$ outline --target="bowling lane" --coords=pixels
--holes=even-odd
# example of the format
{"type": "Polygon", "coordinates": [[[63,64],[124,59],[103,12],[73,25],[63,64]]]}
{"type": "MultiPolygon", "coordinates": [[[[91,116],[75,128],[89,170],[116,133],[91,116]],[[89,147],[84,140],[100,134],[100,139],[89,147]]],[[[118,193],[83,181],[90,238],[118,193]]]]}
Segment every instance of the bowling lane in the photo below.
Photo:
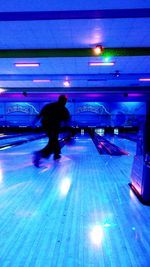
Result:
{"type": "Polygon", "coordinates": [[[17,134],[13,135],[9,134],[10,135],[5,135],[5,137],[4,138],[0,138],[0,149],[7,148],[5,147],[9,148],[10,146],[24,143],[30,141],[37,139],[38,139],[45,136],[45,134],[41,133],[26,133],[24,134],[17,134]]]}
{"type": "Polygon", "coordinates": [[[1,231],[0,246],[0,259],[2,262],[2,267],[17,267],[22,266],[27,267],[32,266],[37,267],[42,266],[57,267],[68,266],[97,267],[120,266],[131,266],[137,267],[146,266],[150,259],[150,244],[149,227],[148,222],[150,218],[150,212],[149,207],[144,206],[139,202],[130,189],[129,184],[132,162],[132,156],[118,156],[100,155],[92,141],[88,135],[80,136],[74,138],[72,142],[62,148],[62,158],[56,162],[52,158],[43,161],[41,168],[35,168],[32,164],[32,152],[44,146],[46,142],[46,138],[31,142],[6,150],[0,151],[0,227],[1,231]]]}
{"type": "Polygon", "coordinates": [[[11,132],[13,133],[9,132],[11,133],[1,133],[0,136],[0,140],[5,139],[11,138],[19,136],[23,136],[27,134],[25,133],[26,134],[15,133],[11,132]]]}
{"type": "Polygon", "coordinates": [[[136,143],[137,142],[133,141],[120,137],[118,136],[120,135],[105,135],[104,138],[105,138],[112,143],[116,145],[120,148],[124,150],[125,151],[129,152],[131,156],[135,155],[136,149],[136,143]]]}
{"type": "MultiPolygon", "coordinates": [[[[14,145],[18,145],[31,141],[45,137],[46,137],[46,134],[41,132],[41,133],[34,133],[29,132],[31,133],[17,134],[2,134],[0,140],[0,150],[7,149],[14,145]]],[[[59,140],[63,140],[63,139],[68,137],[71,136],[71,132],[64,132],[59,135],[59,140]]]]}

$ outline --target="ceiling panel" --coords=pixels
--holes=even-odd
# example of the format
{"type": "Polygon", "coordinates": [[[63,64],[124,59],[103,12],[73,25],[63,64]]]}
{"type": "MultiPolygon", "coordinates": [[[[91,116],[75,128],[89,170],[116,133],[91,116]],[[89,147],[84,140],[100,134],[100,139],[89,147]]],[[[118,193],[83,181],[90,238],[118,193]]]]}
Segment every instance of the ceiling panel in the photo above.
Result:
{"type": "Polygon", "coordinates": [[[144,18],[142,19],[139,18],[135,19],[112,19],[102,20],[98,19],[94,20],[75,20],[43,21],[26,21],[0,22],[0,33],[1,37],[0,42],[0,49],[20,49],[61,48],[86,48],[93,47],[97,44],[101,44],[105,47],[142,47],[149,46],[150,42],[149,28],[150,22],[150,18],[144,18]]]}
{"type": "MultiPolygon", "coordinates": [[[[143,101],[143,94],[145,94],[145,99],[149,99],[150,85],[150,81],[141,82],[138,78],[150,78],[150,37],[149,33],[150,17],[150,1],[136,0],[122,2],[118,0],[114,1],[109,1],[89,0],[85,1],[77,0],[72,1],[68,0],[62,0],[58,1],[50,0],[13,0],[5,1],[1,0],[0,25],[0,86],[7,90],[5,94],[5,99],[12,97],[12,93],[16,91],[22,93],[24,89],[30,93],[30,100],[33,92],[35,98],[36,91],[46,97],[48,93],[56,93],[60,92],[71,94],[76,92],[78,101],[79,101],[79,91],[87,99],[96,96],[108,98],[111,93],[115,94],[118,100],[118,92],[137,92],[143,101]],[[107,49],[114,49],[109,60],[114,62],[114,66],[93,67],[89,66],[89,62],[94,62],[104,61],[107,49]],[[102,45],[105,53],[101,56],[87,55],[83,52],[87,49],[92,49],[98,44],[102,45]],[[16,68],[13,64],[17,62],[24,62],[22,63],[35,62],[40,63],[39,68],[16,68]],[[37,50],[46,51],[47,48],[54,52],[50,53],[46,52],[45,56],[38,56],[37,50]],[[63,84],[64,79],[70,80],[70,88],[65,88],[63,84]],[[49,78],[50,82],[33,82],[34,79],[41,80],[49,78]],[[79,57],[76,55],[74,49],[83,49],[79,57]],[[15,56],[17,51],[21,53],[24,49],[24,56],[20,57],[15,56]],[[72,53],[71,56],[63,56],[63,50],[67,53],[72,53]],[[27,52],[31,50],[35,55],[27,56],[27,52]],[[118,55],[118,51],[124,47],[123,54],[118,55]]],[[[0,94],[1,100],[4,100],[4,95],[0,94]]],[[[131,98],[137,97],[135,93],[131,98]]]]}
{"type": "Polygon", "coordinates": [[[57,1],[53,0],[20,0],[8,0],[6,3],[6,0],[1,0],[1,12],[18,11],[32,11],[39,10],[37,11],[46,10],[54,10],[52,11],[58,10],[56,11],[63,10],[78,10],[83,9],[81,10],[98,9],[123,9],[146,8],[150,7],[150,3],[149,0],[131,0],[133,1],[128,0],[124,1],[116,0],[115,1],[109,0],[105,1],[93,0],[86,0],[86,3],[85,1],[77,0],[72,1],[68,0],[61,0],[57,1]]]}

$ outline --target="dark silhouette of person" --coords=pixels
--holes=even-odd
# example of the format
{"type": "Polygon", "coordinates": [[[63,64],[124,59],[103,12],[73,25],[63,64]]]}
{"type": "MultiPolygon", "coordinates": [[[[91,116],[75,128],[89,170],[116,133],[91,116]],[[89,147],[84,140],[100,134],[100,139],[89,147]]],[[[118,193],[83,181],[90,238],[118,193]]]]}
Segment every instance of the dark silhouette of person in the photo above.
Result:
{"type": "Polygon", "coordinates": [[[60,95],[57,102],[50,103],[45,105],[40,112],[36,117],[33,123],[34,126],[38,120],[39,121],[40,120],[44,131],[45,131],[49,139],[49,140],[46,146],[42,149],[34,153],[33,162],[36,167],[39,167],[41,157],[42,158],[47,158],[52,154],[54,154],[54,160],[61,158],[60,153],[61,155],[61,149],[60,144],[58,139],[62,123],[66,124],[69,122],[70,118],[70,114],[68,110],[65,106],[67,101],[67,97],[64,95],[60,95]]]}

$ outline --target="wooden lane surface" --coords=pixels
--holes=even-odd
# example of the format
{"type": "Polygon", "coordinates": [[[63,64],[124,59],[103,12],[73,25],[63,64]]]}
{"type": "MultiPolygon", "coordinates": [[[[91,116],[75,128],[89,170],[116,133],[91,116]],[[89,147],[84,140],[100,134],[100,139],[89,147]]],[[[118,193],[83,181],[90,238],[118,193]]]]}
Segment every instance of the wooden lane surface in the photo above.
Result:
{"type": "Polygon", "coordinates": [[[35,168],[32,164],[32,151],[43,145],[45,141],[36,141],[32,142],[32,146],[27,144],[0,153],[0,162],[1,166],[0,171],[0,247],[0,267],[7,267],[86,267],[128,267],[132,266],[137,267],[148,267],[150,260],[150,228],[149,224],[150,218],[150,208],[141,204],[130,189],[129,184],[133,156],[116,156],[100,155],[94,145],[91,139],[87,136],[78,136],[72,144],[65,146],[62,150],[63,155],[60,161],[54,162],[52,158],[43,162],[41,168],[35,168]]]}

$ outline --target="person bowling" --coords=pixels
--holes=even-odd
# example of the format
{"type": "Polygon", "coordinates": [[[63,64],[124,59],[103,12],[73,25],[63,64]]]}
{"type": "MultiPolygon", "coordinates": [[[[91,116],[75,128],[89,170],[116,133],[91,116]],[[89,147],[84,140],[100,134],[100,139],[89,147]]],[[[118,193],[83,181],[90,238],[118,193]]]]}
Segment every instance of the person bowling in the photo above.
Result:
{"type": "Polygon", "coordinates": [[[39,114],[36,117],[33,122],[33,126],[34,125],[40,120],[42,125],[43,130],[46,132],[48,138],[48,142],[46,146],[42,149],[34,153],[33,162],[33,164],[37,167],[39,167],[41,157],[42,158],[47,158],[52,154],[54,154],[54,160],[61,158],[61,150],[58,138],[59,136],[60,131],[62,122],[66,123],[67,124],[70,119],[70,114],[68,110],[65,106],[67,102],[67,97],[64,95],[60,95],[57,102],[50,103],[45,105],[41,110],[39,114]]]}

